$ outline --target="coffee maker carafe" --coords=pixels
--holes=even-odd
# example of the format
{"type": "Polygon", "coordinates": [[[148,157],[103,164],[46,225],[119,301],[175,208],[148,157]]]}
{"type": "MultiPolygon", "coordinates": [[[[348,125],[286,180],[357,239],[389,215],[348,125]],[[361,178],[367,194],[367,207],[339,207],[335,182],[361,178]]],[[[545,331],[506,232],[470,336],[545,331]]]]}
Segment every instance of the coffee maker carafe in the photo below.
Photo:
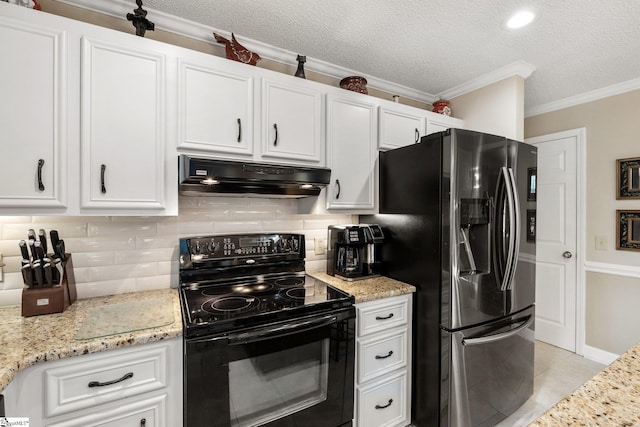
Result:
{"type": "Polygon", "coordinates": [[[329,226],[328,231],[327,273],[333,276],[337,275],[349,280],[353,280],[371,277],[379,274],[379,266],[377,246],[383,242],[384,236],[379,226],[375,224],[359,224],[357,225],[335,225],[329,226]]]}

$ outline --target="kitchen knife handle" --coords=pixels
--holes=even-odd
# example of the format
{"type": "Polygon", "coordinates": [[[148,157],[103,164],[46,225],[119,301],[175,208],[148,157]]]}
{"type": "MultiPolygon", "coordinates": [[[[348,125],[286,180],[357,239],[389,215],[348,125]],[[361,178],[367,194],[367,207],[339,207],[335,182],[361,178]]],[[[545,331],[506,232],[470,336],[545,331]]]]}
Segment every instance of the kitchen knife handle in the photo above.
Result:
{"type": "Polygon", "coordinates": [[[338,179],[336,179],[336,184],[337,190],[336,199],[339,199],[341,191],[341,187],[340,183],[338,179]]]}
{"type": "Polygon", "coordinates": [[[106,194],[107,190],[106,191],[105,180],[106,166],[107,165],[103,164],[101,166],[101,192],[102,194],[106,194]]]}
{"type": "Polygon", "coordinates": [[[95,387],[101,387],[115,384],[124,381],[133,377],[134,376],[133,372],[129,372],[120,378],[115,380],[104,382],[92,381],[88,383],[88,387],[92,388],[95,387]]]}
{"type": "Polygon", "coordinates": [[[42,180],[42,169],[45,163],[44,159],[39,159],[38,162],[37,171],[38,187],[41,192],[45,190],[45,187],[42,180]]]}
{"type": "Polygon", "coordinates": [[[420,138],[420,136],[418,128],[415,128],[415,143],[418,143],[420,138]]]}
{"type": "Polygon", "coordinates": [[[237,119],[238,129],[238,133],[237,142],[240,143],[241,141],[242,130],[241,123],[241,119],[239,118],[237,119]]]}
{"type": "Polygon", "coordinates": [[[277,124],[274,123],[275,137],[273,144],[275,146],[277,145],[278,141],[278,131],[277,124]]]}

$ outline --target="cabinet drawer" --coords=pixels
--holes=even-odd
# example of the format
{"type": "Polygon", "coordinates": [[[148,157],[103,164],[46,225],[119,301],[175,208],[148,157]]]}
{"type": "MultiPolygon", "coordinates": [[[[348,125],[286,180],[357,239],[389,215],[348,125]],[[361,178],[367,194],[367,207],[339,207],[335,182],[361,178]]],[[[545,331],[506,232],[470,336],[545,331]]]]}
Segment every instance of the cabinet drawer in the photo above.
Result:
{"type": "Polygon", "coordinates": [[[406,370],[399,374],[385,379],[363,389],[358,390],[357,397],[357,425],[360,427],[376,427],[405,426],[409,423],[407,386],[407,373],[406,370]]]}
{"type": "Polygon", "coordinates": [[[96,412],[89,415],[72,419],[58,423],[48,425],[51,427],[163,427],[168,425],[165,423],[166,403],[167,395],[164,394],[108,410],[96,412]]]}
{"type": "Polygon", "coordinates": [[[168,346],[163,346],[151,349],[129,350],[125,354],[116,355],[104,354],[82,357],[75,363],[70,363],[58,368],[47,369],[44,373],[46,400],[46,416],[51,417],[133,396],[166,387],[168,374],[167,358],[168,346]]]}
{"type": "Polygon", "coordinates": [[[357,306],[358,326],[358,336],[362,337],[369,334],[389,329],[395,327],[407,324],[409,311],[408,306],[410,295],[397,297],[374,302],[361,304],[357,306]]]}
{"type": "Polygon", "coordinates": [[[361,384],[371,379],[407,365],[407,329],[402,329],[392,334],[388,334],[381,336],[376,336],[372,339],[362,341],[358,343],[358,383],[361,384]]]}

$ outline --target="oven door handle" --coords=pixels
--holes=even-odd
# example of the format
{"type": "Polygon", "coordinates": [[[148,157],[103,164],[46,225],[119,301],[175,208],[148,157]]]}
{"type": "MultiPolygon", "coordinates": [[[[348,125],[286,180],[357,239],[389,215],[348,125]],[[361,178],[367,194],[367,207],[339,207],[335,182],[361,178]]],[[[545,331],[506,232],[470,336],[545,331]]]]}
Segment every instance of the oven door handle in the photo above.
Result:
{"type": "Polygon", "coordinates": [[[227,338],[230,345],[238,345],[270,339],[282,337],[325,326],[335,323],[337,320],[337,315],[329,315],[305,321],[297,321],[288,323],[274,327],[268,327],[248,332],[233,334],[229,335],[227,338]]]}

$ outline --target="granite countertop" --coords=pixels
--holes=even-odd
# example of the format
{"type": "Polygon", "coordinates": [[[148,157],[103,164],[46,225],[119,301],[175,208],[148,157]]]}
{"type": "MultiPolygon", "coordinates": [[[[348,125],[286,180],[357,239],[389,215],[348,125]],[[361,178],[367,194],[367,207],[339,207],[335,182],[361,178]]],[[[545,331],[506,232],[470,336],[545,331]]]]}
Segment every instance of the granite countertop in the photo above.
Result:
{"type": "Polygon", "coordinates": [[[17,373],[39,362],[98,352],[182,336],[182,323],[178,292],[174,288],[161,290],[121,294],[112,296],[77,300],[66,311],[60,313],[22,318],[20,305],[0,308],[0,392],[14,379],[17,373]]]}
{"type": "Polygon", "coordinates": [[[387,277],[381,276],[353,281],[347,281],[337,277],[331,276],[323,272],[307,272],[308,275],[323,281],[354,296],[355,298],[355,303],[360,303],[385,298],[412,293],[417,290],[414,286],[387,277]]]}
{"type": "Polygon", "coordinates": [[[614,362],[562,400],[529,425],[535,427],[576,426],[631,426],[640,425],[640,343],[634,346],[614,362]]]}

